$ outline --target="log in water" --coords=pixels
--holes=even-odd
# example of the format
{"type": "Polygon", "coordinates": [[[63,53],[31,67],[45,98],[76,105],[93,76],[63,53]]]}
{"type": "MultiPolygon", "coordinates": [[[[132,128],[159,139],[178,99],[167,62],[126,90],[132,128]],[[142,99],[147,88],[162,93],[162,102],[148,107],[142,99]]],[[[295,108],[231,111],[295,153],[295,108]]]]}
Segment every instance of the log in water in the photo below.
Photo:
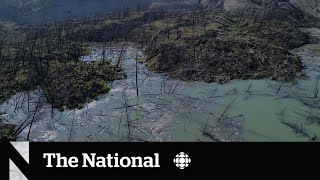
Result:
{"type": "MultiPolygon", "coordinates": [[[[144,58],[142,52],[131,46],[126,47],[125,59],[121,62],[126,74],[126,79],[115,81],[112,85],[112,90],[107,94],[100,96],[99,99],[87,104],[83,109],[60,112],[54,109],[41,98],[42,94],[40,89],[29,94],[25,93],[18,93],[0,107],[0,111],[7,113],[3,115],[7,122],[23,127],[18,135],[19,140],[25,140],[30,134],[30,140],[35,141],[316,141],[320,132],[319,120],[320,114],[320,98],[315,96],[315,92],[319,87],[318,79],[320,70],[320,44],[309,44],[292,51],[301,56],[303,63],[308,67],[304,70],[309,77],[299,80],[295,83],[283,83],[266,79],[260,80],[235,80],[223,85],[214,83],[194,82],[184,82],[179,80],[171,79],[164,74],[160,74],[149,71],[142,63],[136,63],[136,55],[140,59],[144,58]],[[27,110],[28,106],[25,100],[28,96],[33,103],[28,108],[35,108],[38,100],[44,101],[36,112],[27,110]],[[139,97],[136,93],[136,69],[138,69],[139,97]],[[29,134],[30,124],[31,119],[34,123],[29,134]]],[[[95,45],[93,53],[80,59],[84,61],[93,61],[102,59],[102,52],[107,53],[116,64],[121,47],[108,48],[107,52],[102,50],[102,46],[95,45]]],[[[313,36],[320,36],[320,29],[304,29],[313,36]]]]}

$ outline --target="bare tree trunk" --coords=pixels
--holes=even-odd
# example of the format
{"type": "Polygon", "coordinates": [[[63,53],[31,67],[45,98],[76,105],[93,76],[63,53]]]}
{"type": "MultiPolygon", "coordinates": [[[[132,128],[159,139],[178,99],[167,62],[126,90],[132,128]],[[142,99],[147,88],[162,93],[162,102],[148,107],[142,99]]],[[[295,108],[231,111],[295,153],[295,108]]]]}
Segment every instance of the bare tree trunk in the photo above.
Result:
{"type": "Polygon", "coordinates": [[[136,95],[139,96],[139,91],[138,78],[138,54],[136,54],[136,95]]]}

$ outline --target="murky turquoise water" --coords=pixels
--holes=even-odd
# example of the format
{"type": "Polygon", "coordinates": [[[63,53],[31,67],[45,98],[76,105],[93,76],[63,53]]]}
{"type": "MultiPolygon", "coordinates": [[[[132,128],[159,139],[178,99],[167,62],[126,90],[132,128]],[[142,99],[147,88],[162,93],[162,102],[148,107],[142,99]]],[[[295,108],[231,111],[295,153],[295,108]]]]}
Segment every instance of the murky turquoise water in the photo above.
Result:
{"type": "MultiPolygon", "coordinates": [[[[311,139],[320,140],[315,137],[320,136],[320,98],[315,96],[317,90],[316,85],[320,88],[320,84],[317,80],[320,73],[320,44],[310,44],[292,51],[301,56],[307,68],[304,72],[309,76],[294,83],[284,83],[268,80],[235,80],[223,85],[214,83],[194,82],[187,82],[171,79],[163,74],[158,74],[147,70],[142,63],[138,63],[138,76],[139,96],[136,95],[135,71],[136,67],[136,56],[143,58],[142,53],[133,47],[127,46],[123,66],[128,78],[112,83],[113,88],[108,94],[100,96],[97,100],[90,103],[84,108],[79,110],[68,110],[61,112],[52,109],[46,102],[42,95],[41,90],[34,91],[29,96],[34,102],[41,101],[41,110],[37,112],[27,112],[26,93],[20,93],[10,99],[0,107],[0,111],[4,110],[8,114],[4,115],[9,123],[20,125],[22,130],[19,136],[19,140],[26,140],[30,127],[28,122],[33,121],[29,139],[35,141],[307,141],[311,139]]],[[[89,61],[98,60],[102,55],[101,47],[96,45],[91,56],[85,56],[80,60],[89,61]]],[[[119,57],[120,48],[107,49],[108,58],[116,61],[119,57]]],[[[320,29],[303,29],[314,36],[320,36],[320,29]]],[[[29,105],[29,109],[34,108],[34,104],[29,105]]]]}

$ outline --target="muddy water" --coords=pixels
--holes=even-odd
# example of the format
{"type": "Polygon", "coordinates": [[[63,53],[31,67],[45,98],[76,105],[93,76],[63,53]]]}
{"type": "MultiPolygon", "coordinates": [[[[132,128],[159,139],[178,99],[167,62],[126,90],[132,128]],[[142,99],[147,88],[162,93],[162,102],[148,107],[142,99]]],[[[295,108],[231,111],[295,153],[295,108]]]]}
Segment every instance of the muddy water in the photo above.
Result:
{"type": "MultiPolygon", "coordinates": [[[[46,102],[40,90],[27,93],[20,93],[14,96],[0,107],[0,111],[6,111],[5,118],[9,123],[17,124],[20,128],[19,135],[20,140],[44,141],[308,141],[316,136],[320,136],[320,113],[319,109],[320,100],[316,95],[316,84],[320,89],[320,84],[316,82],[320,73],[320,44],[310,44],[292,51],[301,56],[306,67],[305,72],[309,77],[299,80],[295,83],[284,83],[268,80],[235,80],[223,85],[214,83],[192,82],[185,82],[168,78],[167,75],[150,72],[142,63],[138,63],[138,81],[139,97],[136,91],[136,57],[143,60],[143,54],[135,48],[127,46],[122,65],[126,74],[126,79],[113,82],[111,91],[107,94],[101,96],[96,100],[87,104],[82,110],[67,110],[60,112],[52,108],[46,102]],[[37,107],[37,111],[32,111],[37,107]]],[[[94,46],[91,55],[80,58],[84,61],[96,61],[102,58],[101,46],[94,46]]],[[[119,48],[107,49],[106,57],[115,63],[119,58],[119,48]]],[[[314,36],[320,36],[320,29],[302,29],[314,36]]]]}

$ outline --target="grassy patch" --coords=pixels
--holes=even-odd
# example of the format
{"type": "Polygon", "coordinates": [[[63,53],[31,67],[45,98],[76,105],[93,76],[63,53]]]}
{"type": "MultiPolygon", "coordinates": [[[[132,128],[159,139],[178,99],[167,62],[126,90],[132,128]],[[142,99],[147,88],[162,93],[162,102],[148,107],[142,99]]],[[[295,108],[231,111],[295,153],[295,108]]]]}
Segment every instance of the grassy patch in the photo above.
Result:
{"type": "MultiPolygon", "coordinates": [[[[78,58],[91,52],[86,43],[80,41],[81,39],[72,40],[71,36],[73,32],[70,26],[55,25],[53,24],[37,26],[29,26],[21,28],[15,28],[10,24],[1,25],[0,32],[8,40],[0,42],[0,55],[1,59],[0,66],[0,103],[2,103],[13,95],[18,92],[34,90],[38,87],[41,87],[49,102],[55,107],[62,110],[66,107],[71,109],[76,108],[81,108],[83,104],[97,97],[101,94],[107,93],[111,89],[110,82],[122,77],[121,73],[121,69],[115,67],[108,63],[97,62],[91,63],[82,62],[78,58]],[[17,34],[19,38],[10,38],[17,34]],[[12,32],[8,31],[11,27],[12,32]]],[[[105,26],[108,22],[105,22],[100,25],[105,26]]]]}
{"type": "Polygon", "coordinates": [[[107,93],[111,88],[110,82],[111,82],[122,77],[120,72],[121,70],[114,67],[111,64],[107,63],[96,62],[90,63],[75,61],[61,63],[51,62],[49,66],[50,71],[50,76],[46,79],[46,83],[42,86],[49,102],[56,108],[62,109],[65,107],[71,109],[77,108],[81,108],[85,102],[87,102],[96,98],[101,94],[107,93]]]}
{"type": "Polygon", "coordinates": [[[9,141],[15,141],[16,139],[16,137],[12,134],[14,134],[14,130],[15,126],[13,125],[4,124],[0,124],[0,142],[9,141]]]}
{"type": "MultiPolygon", "coordinates": [[[[268,78],[280,81],[292,81],[301,75],[301,71],[303,67],[299,58],[289,52],[292,49],[308,43],[308,36],[300,31],[288,22],[281,22],[274,20],[266,20],[244,17],[240,20],[231,16],[224,16],[217,14],[212,14],[208,13],[205,17],[201,14],[195,15],[194,20],[189,21],[179,19],[179,24],[176,23],[176,26],[165,29],[161,29],[160,33],[154,38],[146,50],[147,58],[146,62],[148,67],[153,70],[160,72],[166,72],[175,77],[188,81],[226,82],[232,79],[255,79],[268,78]]],[[[160,21],[166,22],[165,19],[160,21]]]]}

